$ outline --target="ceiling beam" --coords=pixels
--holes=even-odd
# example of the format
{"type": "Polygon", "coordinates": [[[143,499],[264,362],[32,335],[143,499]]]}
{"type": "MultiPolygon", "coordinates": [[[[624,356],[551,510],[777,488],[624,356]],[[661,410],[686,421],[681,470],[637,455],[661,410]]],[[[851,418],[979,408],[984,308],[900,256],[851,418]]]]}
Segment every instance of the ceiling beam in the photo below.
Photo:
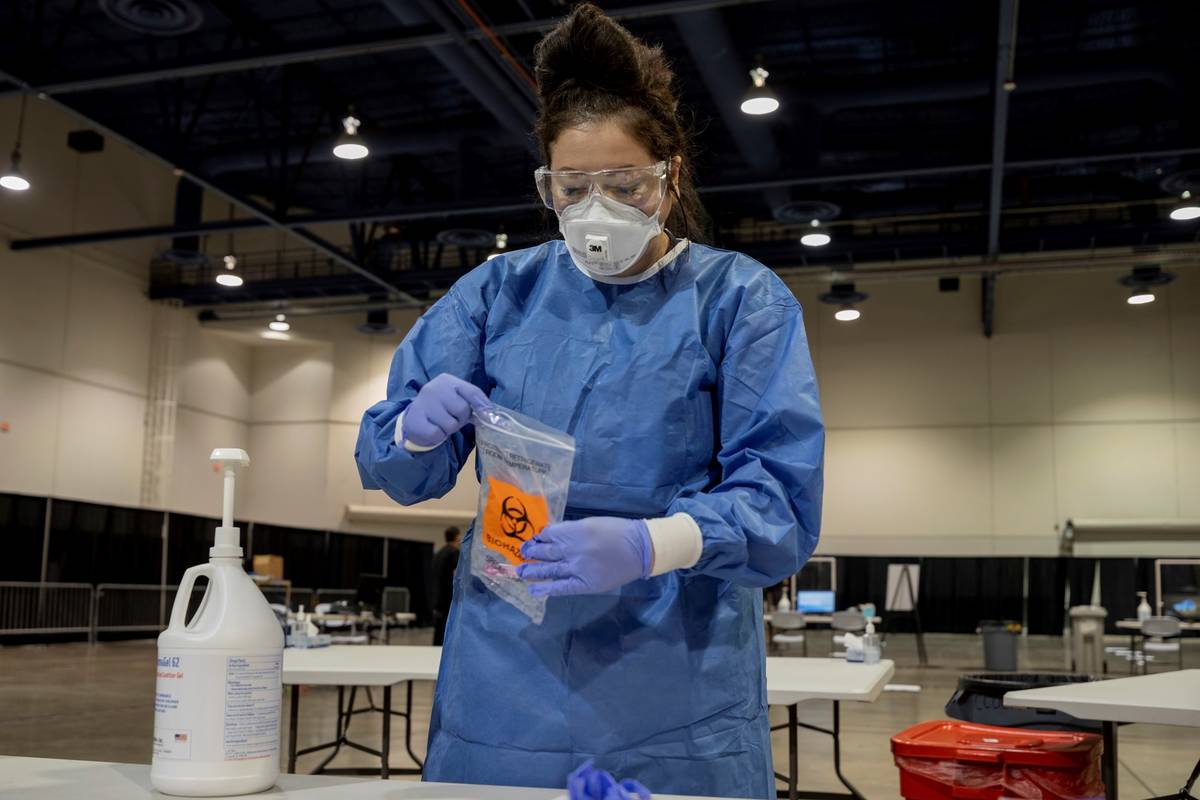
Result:
{"type": "MultiPolygon", "coordinates": [[[[49,95],[55,95],[117,88],[169,80],[311,63],[456,44],[456,35],[446,32],[435,33],[260,55],[195,64],[175,66],[93,78],[55,82],[33,86],[33,90],[49,95]]],[[[760,4],[770,0],[671,0],[609,11],[607,15],[618,20],[639,19],[725,7],[760,4]]],[[[561,22],[561,17],[533,20],[494,26],[491,31],[499,37],[543,32],[551,29],[561,22]]],[[[469,40],[483,40],[487,35],[483,30],[461,30],[461,36],[469,40]]],[[[13,81],[19,88],[0,91],[0,96],[19,92],[26,83],[13,81]]]]}
{"type": "Polygon", "coordinates": [[[434,18],[445,32],[453,37],[458,45],[445,45],[429,48],[429,53],[495,117],[505,129],[528,145],[533,144],[530,136],[536,111],[534,99],[527,94],[515,95],[506,77],[498,75],[492,63],[484,61],[463,32],[458,30],[444,13],[436,16],[428,13],[420,0],[382,0],[385,7],[402,25],[413,27],[430,23],[434,18]]]}
{"type": "MultiPolygon", "coordinates": [[[[748,69],[744,54],[739,52],[718,9],[673,15],[673,21],[706,85],[736,148],[753,172],[767,174],[779,168],[780,155],[769,121],[759,118],[751,118],[739,110],[747,84],[748,69]]],[[[774,212],[791,198],[784,187],[764,189],[764,200],[769,212],[774,212]]]]}
{"type": "MultiPolygon", "coordinates": [[[[1018,0],[1000,0],[995,73],[993,91],[994,98],[991,171],[988,206],[989,210],[987,249],[987,256],[994,260],[999,256],[999,238],[1003,193],[1004,163],[1010,92],[1013,87],[1013,70],[1016,42],[1018,0]]],[[[990,315],[985,313],[986,324],[990,329],[990,315]]]]}
{"type": "MultiPolygon", "coordinates": [[[[45,101],[80,119],[106,135],[134,150],[167,167],[176,169],[188,178],[208,191],[242,208],[268,226],[291,233],[312,248],[332,259],[337,263],[364,277],[402,300],[419,302],[413,297],[361,265],[338,247],[302,227],[294,227],[279,219],[252,200],[238,196],[201,177],[174,166],[168,159],[52,97],[46,97],[45,101]]],[[[0,80],[5,80],[22,87],[27,91],[34,91],[34,87],[11,73],[0,70],[0,80]]]]}
{"type": "Polygon", "coordinates": [[[11,240],[10,249],[16,251],[75,246],[110,242],[193,236],[266,227],[267,223],[259,217],[203,222],[187,225],[163,225],[93,231],[81,233],[11,240]]]}
{"type": "MultiPolygon", "coordinates": [[[[538,210],[541,204],[517,197],[485,205],[431,207],[406,210],[373,209],[353,210],[338,214],[282,218],[270,223],[261,218],[210,221],[191,226],[153,226],[11,240],[11,250],[27,250],[74,246],[106,242],[221,232],[272,225],[291,229],[306,226],[355,222],[406,222],[538,210]]],[[[979,163],[901,170],[801,176],[779,179],[740,182],[698,187],[701,195],[758,191],[771,188],[914,177],[923,177],[980,172],[990,169],[990,163],[979,163]]],[[[1175,157],[1200,154],[1200,148],[1102,154],[1007,162],[1003,168],[1012,170],[1072,164],[1175,157]]]]}

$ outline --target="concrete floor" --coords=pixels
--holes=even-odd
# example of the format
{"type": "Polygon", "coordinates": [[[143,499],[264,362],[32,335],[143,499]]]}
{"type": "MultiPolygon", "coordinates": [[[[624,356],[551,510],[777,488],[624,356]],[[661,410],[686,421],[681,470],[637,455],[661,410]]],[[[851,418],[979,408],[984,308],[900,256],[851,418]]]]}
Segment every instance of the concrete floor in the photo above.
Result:
{"type": "MultiPolygon", "coordinates": [[[[0,755],[21,755],[135,763],[148,763],[153,722],[154,643],[147,641],[86,645],[0,647],[0,755]]],[[[927,639],[932,667],[918,668],[913,637],[894,634],[884,655],[897,663],[895,682],[921,685],[921,693],[884,693],[875,704],[845,704],[843,715],[843,772],[870,800],[898,797],[898,774],[891,757],[888,737],[919,721],[940,718],[961,672],[979,671],[982,657],[976,636],[930,635],[927,639]]],[[[1200,753],[1200,730],[1135,724],[1120,732],[1121,797],[1145,798],[1177,791],[1200,753]]],[[[800,734],[800,785],[811,790],[840,790],[831,766],[831,739],[804,730],[800,734]]],[[[334,689],[306,689],[302,699],[301,747],[327,740],[332,734],[336,693],[334,689]]],[[[1061,671],[1065,663],[1060,639],[1033,637],[1021,642],[1020,669],[1031,671],[1061,671]]],[[[414,695],[414,750],[423,756],[432,697],[432,684],[417,684],[414,695]]],[[[353,721],[353,738],[377,748],[380,738],[378,717],[363,714],[353,721]]],[[[825,726],[831,721],[829,703],[802,704],[800,720],[825,726]]],[[[407,766],[400,719],[393,727],[391,764],[407,766]]],[[[431,630],[417,630],[394,635],[393,644],[429,644],[431,630]]],[[[371,766],[371,757],[354,751],[341,753],[334,766],[371,766]]],[[[787,733],[775,733],[774,751],[777,767],[786,766],[787,733]]],[[[827,633],[812,632],[813,656],[827,653],[827,633]]],[[[1200,664],[1200,640],[1187,641],[1186,664],[1200,664]]],[[[309,772],[323,755],[317,753],[301,759],[298,771],[309,772]]],[[[773,723],[786,720],[783,709],[772,709],[773,723]]],[[[1109,664],[1120,675],[1128,669],[1124,661],[1109,664]]]]}

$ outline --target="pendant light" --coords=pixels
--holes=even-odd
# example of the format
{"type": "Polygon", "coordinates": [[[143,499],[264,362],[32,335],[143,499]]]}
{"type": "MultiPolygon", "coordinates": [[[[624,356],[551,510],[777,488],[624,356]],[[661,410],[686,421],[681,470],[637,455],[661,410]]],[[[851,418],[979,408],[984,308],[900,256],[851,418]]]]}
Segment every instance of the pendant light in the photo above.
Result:
{"type": "Polygon", "coordinates": [[[22,139],[25,117],[27,95],[22,93],[21,100],[16,141],[10,159],[10,167],[0,177],[0,187],[15,192],[22,192],[28,190],[31,186],[30,182],[20,169],[22,139]]]}
{"type": "Polygon", "coordinates": [[[770,88],[765,85],[769,72],[760,65],[749,71],[752,80],[752,84],[746,93],[740,107],[742,112],[748,115],[759,116],[770,114],[776,111],[781,106],[778,98],[770,88]]]}
{"type": "MultiPolygon", "coordinates": [[[[244,282],[243,278],[235,272],[238,263],[238,259],[234,252],[233,239],[233,234],[231,230],[227,236],[227,243],[226,254],[222,257],[223,271],[219,271],[215,279],[219,285],[230,288],[234,288],[242,286],[244,282]]],[[[234,216],[234,208],[232,202],[229,207],[229,217],[232,222],[234,216]]]]}
{"type": "Polygon", "coordinates": [[[347,115],[341,121],[344,130],[336,141],[332,152],[336,157],[346,160],[356,160],[364,158],[369,154],[369,150],[358,130],[361,125],[361,120],[355,117],[353,106],[351,106],[347,115]]]}

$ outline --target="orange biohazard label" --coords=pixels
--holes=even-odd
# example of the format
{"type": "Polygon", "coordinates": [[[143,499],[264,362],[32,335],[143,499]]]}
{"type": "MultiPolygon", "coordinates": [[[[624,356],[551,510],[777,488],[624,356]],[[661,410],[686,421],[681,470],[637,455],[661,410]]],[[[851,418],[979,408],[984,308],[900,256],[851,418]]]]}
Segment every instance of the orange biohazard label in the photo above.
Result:
{"type": "Polygon", "coordinates": [[[520,554],[520,547],[549,524],[549,513],[545,499],[540,496],[527,494],[515,486],[492,477],[488,477],[488,498],[483,517],[483,539],[485,546],[501,554],[514,566],[528,562],[520,554]]]}

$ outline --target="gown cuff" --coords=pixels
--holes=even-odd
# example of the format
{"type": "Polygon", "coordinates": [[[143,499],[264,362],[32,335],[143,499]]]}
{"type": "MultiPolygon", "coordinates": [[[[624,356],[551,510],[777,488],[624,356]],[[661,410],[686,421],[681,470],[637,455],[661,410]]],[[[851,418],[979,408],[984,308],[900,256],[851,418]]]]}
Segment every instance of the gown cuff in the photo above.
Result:
{"type": "Polygon", "coordinates": [[[417,445],[411,442],[404,440],[403,433],[403,420],[407,409],[398,416],[395,427],[395,442],[398,446],[402,446],[406,450],[413,453],[421,453],[430,451],[435,449],[437,445],[428,447],[417,445]]]}
{"type": "Polygon", "coordinates": [[[682,512],[668,517],[645,520],[654,552],[653,562],[650,573],[651,577],[664,574],[674,570],[691,568],[698,562],[702,553],[703,539],[699,526],[690,515],[682,512]]]}

